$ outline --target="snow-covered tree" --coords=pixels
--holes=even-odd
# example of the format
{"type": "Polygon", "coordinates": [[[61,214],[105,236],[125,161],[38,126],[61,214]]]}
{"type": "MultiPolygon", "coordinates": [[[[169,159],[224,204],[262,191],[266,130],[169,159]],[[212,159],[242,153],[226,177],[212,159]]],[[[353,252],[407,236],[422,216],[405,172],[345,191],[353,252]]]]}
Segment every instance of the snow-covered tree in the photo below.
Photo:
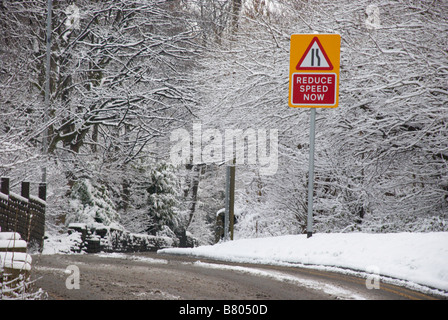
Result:
{"type": "Polygon", "coordinates": [[[98,224],[107,226],[119,223],[120,217],[113,202],[106,186],[101,184],[98,182],[93,182],[89,179],[84,178],[77,181],[71,190],[70,197],[70,211],[66,218],[66,224],[75,223],[85,223],[88,225],[93,225],[98,224]]]}
{"type": "MultiPolygon", "coordinates": [[[[192,0],[54,1],[52,28],[51,73],[51,107],[48,123],[43,123],[46,0],[0,1],[0,174],[35,177],[46,162],[50,171],[50,211],[64,206],[51,201],[68,192],[83,178],[106,187],[121,218],[141,217],[133,222],[136,229],[156,232],[156,219],[169,226],[178,222],[178,230],[201,232],[212,229],[214,211],[225,206],[220,196],[225,186],[224,175],[200,164],[190,163],[174,172],[163,165],[170,156],[170,133],[177,127],[190,128],[193,120],[223,133],[228,129],[278,130],[278,167],[275,174],[268,176],[259,175],[259,166],[238,165],[236,172],[237,186],[236,207],[240,215],[237,227],[247,236],[303,232],[306,224],[309,136],[309,110],[288,108],[289,36],[294,33],[338,33],[342,36],[339,108],[317,110],[315,173],[315,231],[412,231],[447,230],[448,187],[447,102],[447,21],[448,3],[444,1],[391,1],[213,0],[192,0]],[[159,183],[169,171],[183,187],[178,205],[174,205],[159,183]],[[42,133],[49,127],[49,162],[41,154],[42,133]]],[[[203,233],[206,243],[211,237],[208,231],[203,233]]]]}
{"type": "Polygon", "coordinates": [[[175,169],[169,164],[163,161],[156,162],[147,157],[134,162],[128,169],[126,179],[123,185],[125,185],[125,195],[120,187],[120,183],[115,190],[119,210],[121,217],[121,223],[129,230],[133,232],[140,233],[156,234],[165,227],[169,228],[174,232],[178,226],[179,216],[178,218],[179,184],[179,179],[176,175],[175,169]]]}
{"type": "MultiPolygon", "coordinates": [[[[447,115],[446,64],[447,3],[405,1],[385,3],[367,1],[317,2],[289,1],[253,1],[253,5],[247,5],[240,19],[238,33],[224,38],[202,61],[204,66],[209,71],[204,79],[204,121],[219,128],[277,128],[279,132],[279,168],[276,175],[258,178],[258,183],[251,183],[242,190],[250,192],[240,199],[252,204],[243,206],[253,215],[256,211],[262,220],[269,222],[272,216],[292,222],[284,227],[284,232],[303,232],[306,223],[309,127],[309,109],[289,109],[287,105],[287,88],[289,61],[289,36],[294,33],[338,33],[342,35],[340,104],[336,110],[319,109],[317,113],[317,124],[315,182],[315,227],[317,231],[350,231],[354,230],[381,231],[406,230],[446,230],[447,195],[446,132],[447,115]],[[256,197],[262,189],[263,199],[256,197]]],[[[248,173],[241,167],[240,176],[248,173]]]]}
{"type": "Polygon", "coordinates": [[[181,123],[192,116],[195,104],[193,80],[188,77],[188,70],[192,66],[199,47],[194,43],[195,32],[186,15],[179,12],[179,1],[141,0],[129,0],[109,2],[83,1],[53,1],[49,123],[43,123],[44,105],[43,101],[45,73],[45,27],[47,2],[43,0],[34,0],[25,2],[2,1],[0,6],[2,41],[1,59],[2,63],[0,107],[3,115],[1,141],[2,158],[0,164],[6,173],[14,166],[36,159],[30,167],[38,171],[47,159],[41,156],[42,135],[45,128],[49,129],[48,147],[50,162],[57,163],[57,170],[63,170],[70,187],[75,186],[81,178],[92,177],[109,185],[108,180],[124,180],[127,166],[137,159],[142,151],[151,150],[151,157],[157,158],[166,157],[167,152],[157,146],[177,123],[181,123]]]}

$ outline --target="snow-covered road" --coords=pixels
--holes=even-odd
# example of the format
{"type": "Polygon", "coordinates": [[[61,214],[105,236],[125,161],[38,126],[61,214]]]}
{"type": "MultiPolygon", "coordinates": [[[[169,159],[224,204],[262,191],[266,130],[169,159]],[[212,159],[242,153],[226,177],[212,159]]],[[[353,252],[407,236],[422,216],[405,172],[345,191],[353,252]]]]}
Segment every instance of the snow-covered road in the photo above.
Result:
{"type": "Polygon", "coordinates": [[[184,256],[152,253],[127,254],[119,253],[102,254],[42,255],[34,257],[33,276],[37,279],[36,285],[48,294],[48,299],[77,300],[247,300],[331,300],[335,299],[348,300],[364,300],[433,299],[433,296],[381,282],[375,288],[375,278],[367,279],[350,275],[297,267],[221,262],[184,256]],[[67,271],[78,269],[79,288],[73,288],[72,283],[77,280],[67,271]]]}
{"type": "Polygon", "coordinates": [[[158,251],[164,253],[194,256],[198,258],[207,258],[230,262],[266,264],[271,265],[296,266],[362,276],[378,275],[382,281],[404,286],[426,293],[435,293],[448,297],[448,232],[438,232],[436,233],[396,233],[382,234],[350,233],[316,234],[309,238],[304,235],[292,235],[253,239],[239,239],[234,241],[224,242],[211,246],[204,246],[193,248],[173,248],[158,251]]]}

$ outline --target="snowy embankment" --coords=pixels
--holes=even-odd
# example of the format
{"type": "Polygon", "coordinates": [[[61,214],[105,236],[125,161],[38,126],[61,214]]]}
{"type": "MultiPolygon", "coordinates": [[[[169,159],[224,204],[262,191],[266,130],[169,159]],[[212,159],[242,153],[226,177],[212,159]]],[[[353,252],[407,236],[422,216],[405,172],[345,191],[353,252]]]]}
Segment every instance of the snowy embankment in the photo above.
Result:
{"type": "Polygon", "coordinates": [[[23,240],[21,238],[20,234],[15,232],[0,232],[0,273],[3,268],[7,268],[25,271],[31,270],[32,259],[30,255],[26,253],[27,247],[27,243],[23,240]]]}
{"type": "Polygon", "coordinates": [[[375,273],[387,281],[400,283],[418,290],[431,290],[431,288],[442,290],[444,295],[448,295],[448,232],[436,232],[432,233],[404,233],[382,234],[351,233],[343,234],[315,234],[309,238],[304,235],[292,235],[276,237],[249,239],[242,239],[193,248],[172,248],[159,250],[157,253],[189,255],[202,258],[208,258],[233,262],[240,262],[298,266],[325,269],[338,272],[358,272],[370,274],[375,273]]]}

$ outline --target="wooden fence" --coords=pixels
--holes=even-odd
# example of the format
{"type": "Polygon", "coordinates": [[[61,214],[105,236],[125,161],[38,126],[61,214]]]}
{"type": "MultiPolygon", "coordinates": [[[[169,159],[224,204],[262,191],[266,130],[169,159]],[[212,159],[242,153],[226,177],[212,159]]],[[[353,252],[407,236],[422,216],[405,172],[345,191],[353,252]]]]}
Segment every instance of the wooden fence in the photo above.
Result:
{"type": "Polygon", "coordinates": [[[4,232],[16,232],[28,243],[28,247],[33,249],[42,250],[43,246],[45,226],[46,192],[46,183],[39,183],[38,197],[30,195],[30,182],[22,182],[20,195],[10,191],[10,182],[9,178],[1,178],[0,199],[0,230],[4,232]]]}

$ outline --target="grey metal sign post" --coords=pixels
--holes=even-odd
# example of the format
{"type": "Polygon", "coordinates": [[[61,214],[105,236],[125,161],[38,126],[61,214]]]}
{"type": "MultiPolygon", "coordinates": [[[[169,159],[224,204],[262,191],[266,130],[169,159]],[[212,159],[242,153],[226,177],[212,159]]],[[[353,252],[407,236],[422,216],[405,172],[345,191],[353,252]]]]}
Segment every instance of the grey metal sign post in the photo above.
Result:
{"type": "Polygon", "coordinates": [[[307,228],[307,238],[311,237],[313,232],[313,193],[314,187],[313,189],[314,181],[314,160],[315,138],[315,127],[316,109],[311,107],[310,126],[310,139],[309,160],[308,195],[308,205],[307,228]]]}

